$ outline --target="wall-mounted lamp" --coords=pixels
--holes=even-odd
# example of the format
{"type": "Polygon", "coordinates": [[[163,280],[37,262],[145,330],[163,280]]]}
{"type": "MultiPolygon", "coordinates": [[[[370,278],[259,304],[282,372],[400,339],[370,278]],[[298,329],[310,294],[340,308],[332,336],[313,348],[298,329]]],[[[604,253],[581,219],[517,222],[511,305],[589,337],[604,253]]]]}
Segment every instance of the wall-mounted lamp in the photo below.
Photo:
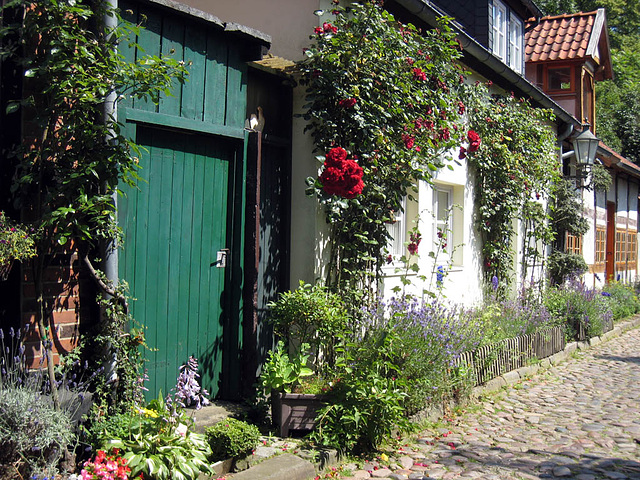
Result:
{"type": "Polygon", "coordinates": [[[578,166],[593,166],[595,159],[599,140],[591,131],[587,123],[583,128],[582,132],[575,136],[572,141],[574,148],[574,150],[563,153],[562,158],[565,159],[571,156],[575,155],[578,166]]]}

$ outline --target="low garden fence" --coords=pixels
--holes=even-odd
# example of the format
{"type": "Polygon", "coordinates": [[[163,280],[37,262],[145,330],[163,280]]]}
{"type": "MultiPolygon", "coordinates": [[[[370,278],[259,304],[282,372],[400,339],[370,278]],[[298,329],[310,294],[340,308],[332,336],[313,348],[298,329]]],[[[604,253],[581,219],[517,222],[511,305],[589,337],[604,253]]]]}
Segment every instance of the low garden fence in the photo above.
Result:
{"type": "Polygon", "coordinates": [[[464,353],[457,360],[457,365],[464,365],[473,372],[476,385],[480,385],[505,373],[530,364],[534,361],[548,357],[563,350],[566,344],[564,327],[558,326],[534,333],[511,338],[464,353]]]}
{"type": "MultiPolygon", "coordinates": [[[[483,384],[490,380],[510,371],[529,365],[535,361],[551,356],[563,350],[566,346],[565,331],[565,326],[557,326],[545,330],[508,339],[461,354],[457,361],[457,365],[463,365],[473,373],[476,386],[483,384]]],[[[577,340],[583,341],[588,338],[582,322],[577,331],[577,340]]],[[[607,332],[613,329],[613,320],[605,317],[603,327],[603,332],[607,332]]]]}

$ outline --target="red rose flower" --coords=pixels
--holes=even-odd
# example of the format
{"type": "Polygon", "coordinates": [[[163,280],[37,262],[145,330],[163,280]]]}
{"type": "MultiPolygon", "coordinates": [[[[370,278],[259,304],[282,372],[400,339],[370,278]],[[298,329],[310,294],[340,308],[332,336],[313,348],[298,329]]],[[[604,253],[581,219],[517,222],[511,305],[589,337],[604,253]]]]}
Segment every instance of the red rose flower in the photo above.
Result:
{"type": "Polygon", "coordinates": [[[411,136],[407,135],[403,135],[403,140],[406,148],[410,150],[411,149],[414,147],[415,142],[415,138],[411,136]]]}
{"type": "Polygon", "coordinates": [[[347,153],[345,149],[341,147],[335,147],[330,150],[326,155],[325,166],[331,166],[336,167],[342,169],[342,163],[347,159],[347,153]]]}
{"type": "Polygon", "coordinates": [[[457,157],[461,160],[466,158],[467,149],[465,147],[461,146],[460,148],[459,157],[457,157]]]}
{"type": "Polygon", "coordinates": [[[322,34],[323,32],[323,31],[322,27],[315,27],[314,29],[314,33],[317,34],[322,34]]]}
{"type": "Polygon", "coordinates": [[[319,178],[325,192],[330,195],[335,195],[349,199],[354,198],[362,193],[364,186],[362,179],[363,175],[363,170],[354,159],[346,159],[347,151],[340,147],[335,147],[328,152],[324,164],[325,168],[319,178]]]}
{"type": "Polygon", "coordinates": [[[465,111],[465,106],[463,102],[462,101],[458,101],[458,113],[461,115],[463,115],[465,111]]]}
{"type": "Polygon", "coordinates": [[[324,22],[323,25],[323,29],[324,33],[333,33],[333,34],[337,33],[337,27],[333,26],[332,24],[328,22],[324,22]]]}
{"type": "Polygon", "coordinates": [[[346,109],[348,108],[352,108],[357,102],[356,98],[346,98],[348,99],[343,99],[339,101],[339,106],[346,109]]]}
{"type": "Polygon", "coordinates": [[[443,141],[448,141],[450,138],[450,131],[448,128],[444,128],[442,129],[441,129],[438,135],[439,139],[443,141]]]}
{"type": "Polygon", "coordinates": [[[415,79],[422,81],[426,81],[427,77],[426,78],[426,73],[419,68],[414,68],[413,71],[413,75],[415,79]]]}
{"type": "Polygon", "coordinates": [[[473,130],[469,130],[467,137],[470,143],[469,148],[469,152],[473,153],[479,149],[481,144],[481,140],[479,135],[474,131],[473,130]]]}

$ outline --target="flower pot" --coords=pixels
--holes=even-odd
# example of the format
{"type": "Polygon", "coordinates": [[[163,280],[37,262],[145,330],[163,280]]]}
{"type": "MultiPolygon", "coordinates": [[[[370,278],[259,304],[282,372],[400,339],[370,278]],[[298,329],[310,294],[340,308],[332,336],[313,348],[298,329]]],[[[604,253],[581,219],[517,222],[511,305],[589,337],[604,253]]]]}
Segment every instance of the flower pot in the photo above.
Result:
{"type": "Polygon", "coordinates": [[[272,408],[272,415],[273,421],[281,437],[287,437],[290,430],[310,430],[314,428],[317,411],[324,406],[328,399],[328,395],[272,392],[271,398],[272,408]]]}

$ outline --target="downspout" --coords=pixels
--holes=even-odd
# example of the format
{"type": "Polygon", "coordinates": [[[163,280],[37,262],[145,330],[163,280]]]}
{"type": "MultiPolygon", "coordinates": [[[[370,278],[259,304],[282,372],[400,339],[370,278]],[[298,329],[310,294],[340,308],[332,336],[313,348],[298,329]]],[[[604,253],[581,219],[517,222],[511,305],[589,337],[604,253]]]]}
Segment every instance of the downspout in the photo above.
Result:
{"type": "MultiPolygon", "coordinates": [[[[103,268],[107,283],[115,289],[118,283],[118,246],[115,239],[111,238],[104,244],[103,259],[103,268]]],[[[103,27],[106,32],[110,32],[117,28],[117,18],[114,13],[118,6],[118,0],[104,0],[104,4],[105,12],[103,16],[103,27]]],[[[107,348],[104,372],[107,382],[117,384],[118,378],[116,370],[117,366],[117,355],[112,351],[111,344],[107,348]]],[[[106,123],[111,118],[117,118],[117,92],[111,90],[107,95],[103,104],[103,118],[106,123]]],[[[114,190],[112,194],[112,202],[117,222],[117,194],[114,190]]],[[[112,142],[115,136],[115,132],[111,131],[107,135],[105,141],[112,142]]],[[[110,43],[111,36],[105,36],[105,42],[110,43]]],[[[110,298],[111,295],[104,294],[106,298],[110,298]]],[[[113,48],[118,48],[114,43],[113,48]]]]}
{"type": "MultiPolygon", "coordinates": [[[[105,275],[108,281],[113,285],[117,285],[118,279],[118,254],[116,242],[111,238],[105,246],[103,265],[105,275]]],[[[117,28],[117,18],[113,13],[118,5],[118,0],[105,0],[105,6],[107,10],[103,18],[103,25],[106,31],[111,31],[117,28]]],[[[110,118],[116,118],[117,112],[117,93],[111,90],[107,95],[103,107],[103,113],[105,121],[110,118]]],[[[112,201],[114,206],[114,210],[117,215],[117,195],[115,191],[112,195],[112,201]]],[[[107,139],[108,142],[112,141],[115,132],[110,132],[107,139]]],[[[106,37],[106,41],[110,42],[110,37],[106,37]]]]}

